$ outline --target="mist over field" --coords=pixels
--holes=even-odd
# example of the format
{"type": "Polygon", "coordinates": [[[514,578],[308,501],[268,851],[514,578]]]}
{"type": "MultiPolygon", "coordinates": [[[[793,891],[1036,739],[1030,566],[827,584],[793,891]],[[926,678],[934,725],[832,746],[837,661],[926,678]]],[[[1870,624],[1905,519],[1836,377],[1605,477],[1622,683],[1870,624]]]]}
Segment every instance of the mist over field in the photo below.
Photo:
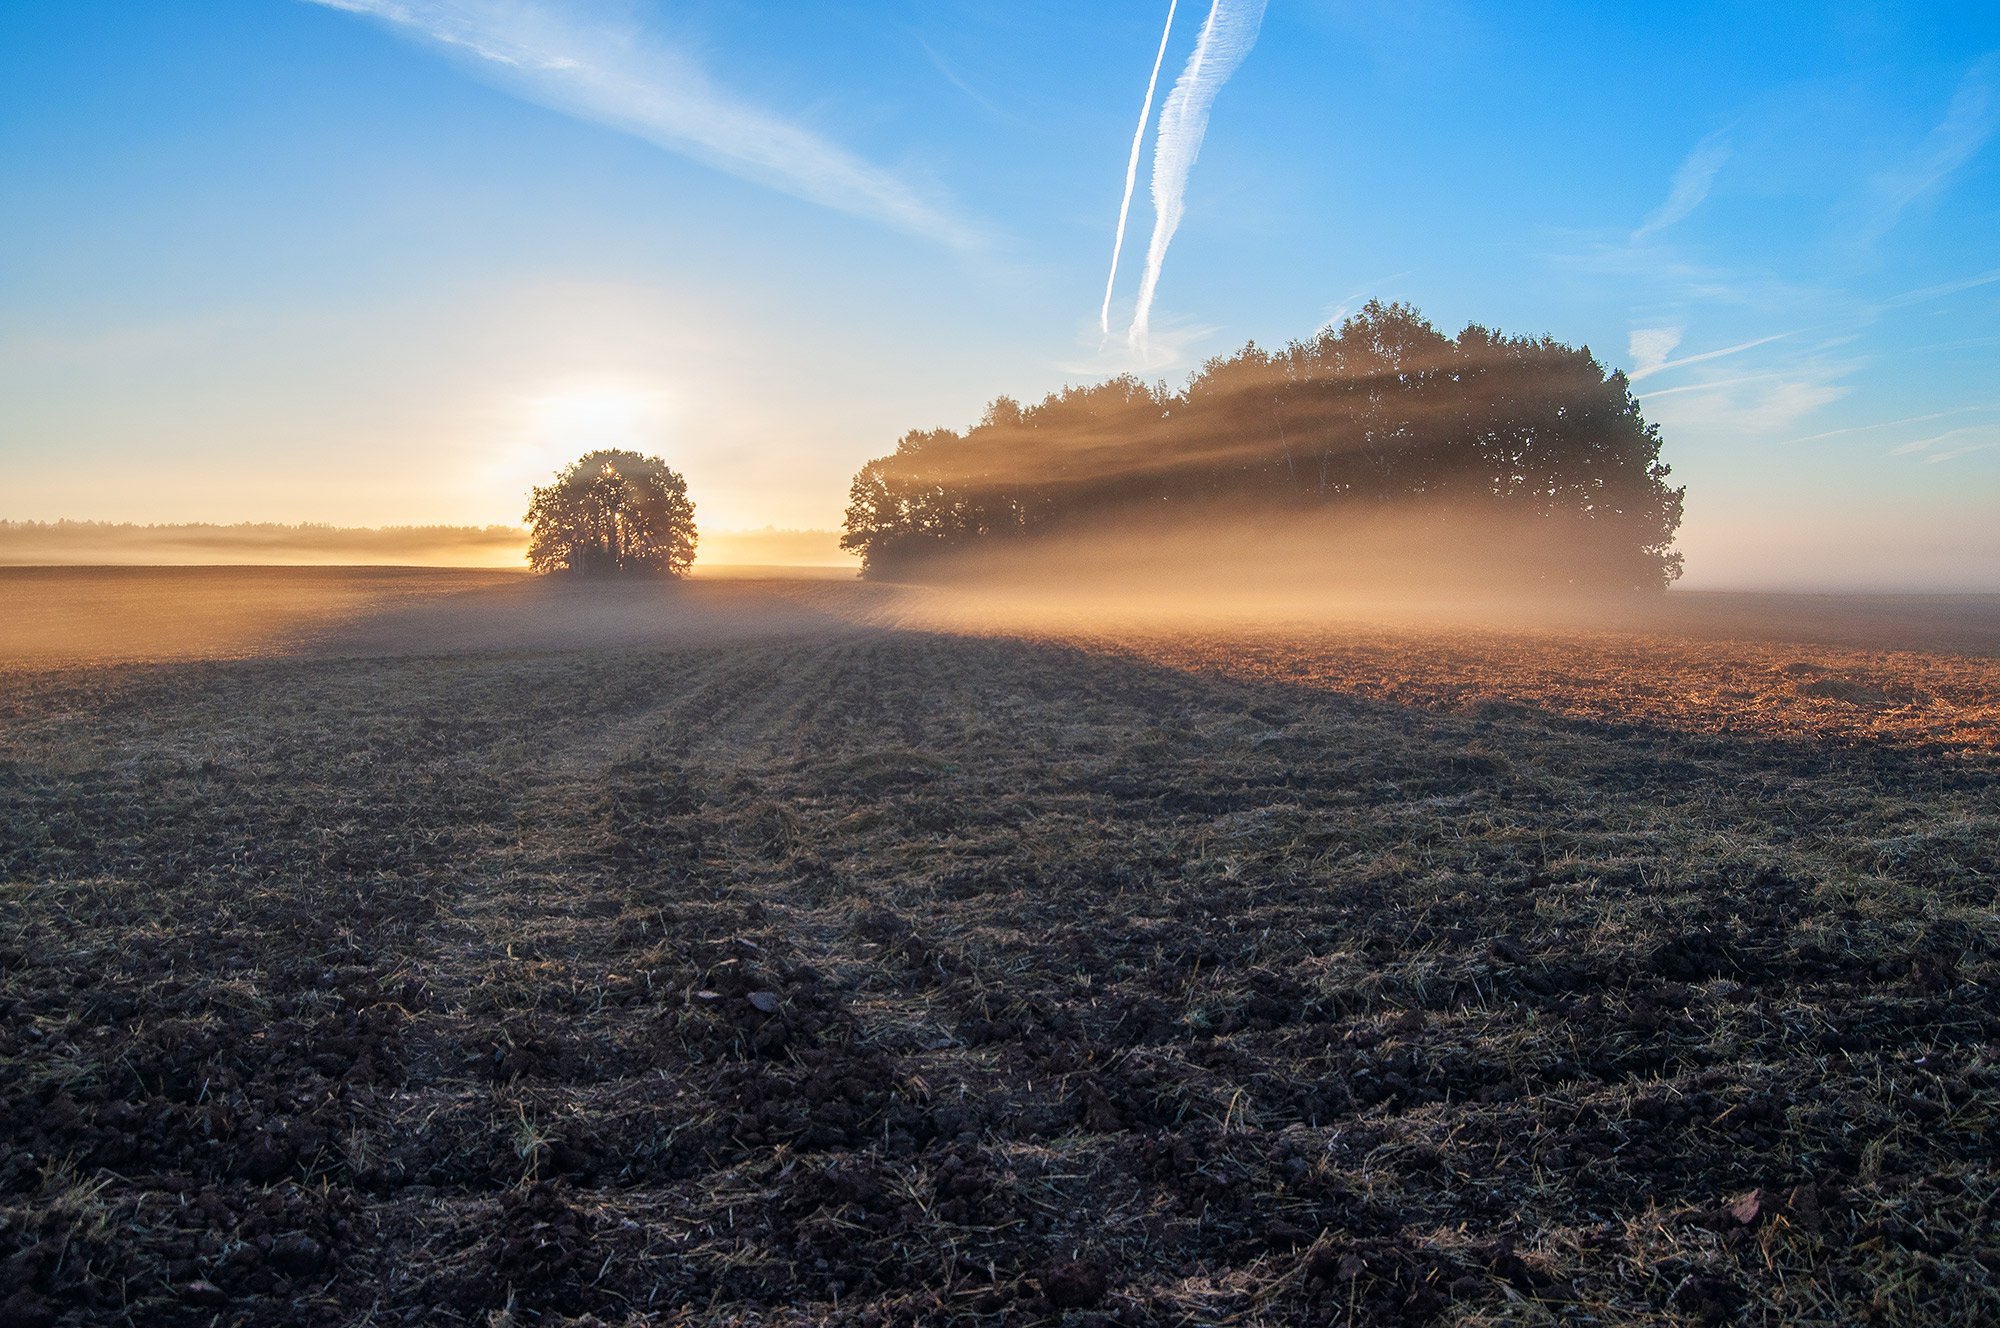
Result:
{"type": "MultiPolygon", "coordinates": [[[[528,533],[518,526],[422,526],[374,528],[251,522],[228,524],[194,523],[145,524],[66,520],[49,522],[0,520],[0,566],[217,565],[403,566],[520,568],[528,533]]],[[[834,532],[770,529],[704,532],[700,558],[711,566],[853,567],[853,560],[840,552],[834,532]]]]}

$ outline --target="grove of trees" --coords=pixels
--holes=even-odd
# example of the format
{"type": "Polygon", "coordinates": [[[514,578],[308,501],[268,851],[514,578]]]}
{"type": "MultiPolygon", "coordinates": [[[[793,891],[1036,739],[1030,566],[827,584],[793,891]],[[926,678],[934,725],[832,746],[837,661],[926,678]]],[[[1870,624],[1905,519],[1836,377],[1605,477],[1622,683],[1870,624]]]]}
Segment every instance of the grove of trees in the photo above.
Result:
{"type": "Polygon", "coordinates": [[[587,454],[561,472],[550,484],[534,488],[526,519],[531,526],[528,560],[536,573],[566,572],[591,576],[626,574],[683,575],[693,562],[697,539],[693,508],[684,478],[657,458],[620,450],[598,450],[587,454]]]}
{"type": "Polygon", "coordinates": [[[1644,420],[1623,373],[1607,372],[1590,353],[1546,338],[1510,337],[1476,325],[1447,337],[1408,305],[1373,302],[1338,326],[1272,353],[1255,346],[1208,362],[1177,392],[1127,376],[1050,395],[1036,406],[998,397],[970,431],[925,430],[906,433],[893,454],[867,463],[853,481],[842,544],[862,556],[865,575],[917,578],[967,552],[1021,546],[1039,536],[1200,524],[1212,514],[1278,520],[1301,516],[1303,527],[1332,532],[1374,514],[1402,510],[1436,551],[1490,559],[1492,546],[1457,538],[1466,530],[1518,529],[1534,536],[1507,546],[1522,565],[1495,570],[1514,582],[1623,589],[1661,589],[1679,575],[1682,557],[1672,549],[1685,490],[1668,486],[1658,429],[1644,420]]]}

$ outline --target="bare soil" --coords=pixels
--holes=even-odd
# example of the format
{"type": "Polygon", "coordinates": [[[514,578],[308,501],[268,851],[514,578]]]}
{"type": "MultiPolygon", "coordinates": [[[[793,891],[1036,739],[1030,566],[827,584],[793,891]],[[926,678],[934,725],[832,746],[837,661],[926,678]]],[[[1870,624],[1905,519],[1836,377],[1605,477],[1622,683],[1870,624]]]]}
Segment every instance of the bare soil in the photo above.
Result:
{"type": "Polygon", "coordinates": [[[2000,1320],[1995,1123],[2000,1067],[2000,604],[1674,601],[1646,621],[1469,629],[1440,623],[984,621],[916,593],[817,581],[616,588],[576,599],[518,581],[306,582],[272,573],[247,615],[216,598],[211,659],[174,597],[208,595],[201,578],[141,581],[122,636],[11,629],[0,721],[0,1328],[62,1324],[1965,1324],[2000,1320]]]}

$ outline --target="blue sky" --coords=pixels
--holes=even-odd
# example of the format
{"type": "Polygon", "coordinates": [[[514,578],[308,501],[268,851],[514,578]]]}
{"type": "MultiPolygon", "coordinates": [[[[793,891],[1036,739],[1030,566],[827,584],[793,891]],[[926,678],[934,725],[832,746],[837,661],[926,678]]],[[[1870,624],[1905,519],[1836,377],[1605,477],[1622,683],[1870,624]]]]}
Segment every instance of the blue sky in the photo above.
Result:
{"type": "MultiPolygon", "coordinates": [[[[1126,340],[1154,219],[1146,143],[1108,338],[1097,324],[1127,156],[1167,4],[920,0],[809,6],[722,0],[211,0],[201,5],[14,0],[0,19],[0,517],[404,523],[516,521],[528,486],[588,445],[642,445],[687,473],[705,523],[731,527],[836,525],[852,471],[910,427],[967,424],[993,394],[1028,396],[1126,368],[1177,381],[1204,356],[1305,335],[1371,296],[1412,301],[1451,331],[1468,321],[1585,344],[1632,374],[1688,494],[1689,584],[2000,585],[2000,10],[1988,5],[1452,3],[1270,0],[1253,45],[1215,95],[1142,347],[1126,340]]],[[[1193,51],[1209,0],[1182,0],[1160,80],[1163,100],[1193,51]]]]}

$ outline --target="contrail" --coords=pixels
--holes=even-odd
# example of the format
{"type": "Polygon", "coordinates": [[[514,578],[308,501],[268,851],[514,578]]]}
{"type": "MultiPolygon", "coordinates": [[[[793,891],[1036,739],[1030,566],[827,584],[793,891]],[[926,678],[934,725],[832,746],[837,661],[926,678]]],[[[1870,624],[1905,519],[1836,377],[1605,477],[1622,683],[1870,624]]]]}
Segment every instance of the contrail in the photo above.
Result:
{"type": "Polygon", "coordinates": [[[1118,270],[1145,132],[1150,119],[1160,73],[1172,31],[1178,0],[1170,0],[1169,11],[1130,152],[1109,274],[1100,319],[1101,334],[1109,335],[1109,311],[1118,270]]]}
{"type": "Polygon", "coordinates": [[[1149,335],[1151,308],[1168,246],[1183,216],[1187,178],[1201,146],[1215,95],[1254,46],[1267,0],[1214,0],[1193,52],[1163,105],[1156,140],[1152,190],[1156,217],[1143,281],[1128,339],[1130,346],[1143,349],[1149,335]]]}

